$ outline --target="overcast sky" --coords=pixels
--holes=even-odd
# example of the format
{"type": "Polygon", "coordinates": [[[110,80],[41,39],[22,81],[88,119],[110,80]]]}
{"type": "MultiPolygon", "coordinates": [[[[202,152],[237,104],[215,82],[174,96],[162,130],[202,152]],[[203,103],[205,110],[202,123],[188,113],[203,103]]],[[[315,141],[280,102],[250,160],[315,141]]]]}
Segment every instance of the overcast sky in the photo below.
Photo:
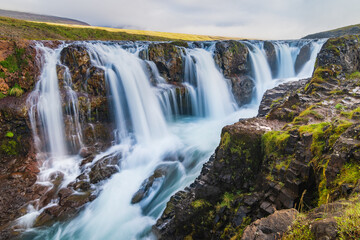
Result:
{"type": "Polygon", "coordinates": [[[0,9],[23,11],[72,18],[84,21],[92,25],[103,26],[121,27],[148,30],[201,34],[264,39],[290,39],[303,37],[308,34],[354,24],[360,24],[360,0],[0,0],[0,9]]]}

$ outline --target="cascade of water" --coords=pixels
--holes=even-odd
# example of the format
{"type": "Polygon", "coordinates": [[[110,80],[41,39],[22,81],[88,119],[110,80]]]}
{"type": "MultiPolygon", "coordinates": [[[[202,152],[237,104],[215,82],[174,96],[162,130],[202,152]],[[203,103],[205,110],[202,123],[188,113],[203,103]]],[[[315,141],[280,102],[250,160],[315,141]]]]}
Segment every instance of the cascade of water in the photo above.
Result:
{"type": "Polygon", "coordinates": [[[252,70],[252,74],[255,84],[255,88],[256,94],[254,95],[253,102],[259,104],[265,91],[283,82],[292,81],[311,77],[316,59],[316,57],[322,46],[325,43],[326,39],[322,39],[318,40],[293,42],[285,41],[277,41],[273,43],[276,50],[277,64],[277,77],[273,79],[270,68],[263,42],[256,41],[254,42],[244,42],[248,47],[252,70]],[[297,75],[295,71],[295,63],[301,48],[307,44],[310,44],[310,48],[311,54],[309,60],[302,66],[301,70],[297,75]]]}
{"type": "MultiPolygon", "coordinates": [[[[237,106],[235,102],[230,89],[226,82],[226,80],[217,68],[211,53],[203,49],[188,49],[187,52],[188,57],[185,60],[185,81],[190,84],[195,84],[196,96],[197,101],[192,104],[197,111],[194,113],[198,116],[202,116],[216,118],[220,118],[227,115],[236,110],[237,106]],[[197,107],[193,105],[197,103],[197,107]]],[[[193,99],[194,95],[189,98],[193,99]]],[[[190,93],[193,94],[192,90],[190,93]]]]}
{"type": "Polygon", "coordinates": [[[297,77],[301,79],[303,79],[311,77],[312,73],[313,73],[317,55],[320,51],[322,47],[327,40],[328,39],[322,39],[315,41],[311,41],[310,49],[311,53],[309,61],[306,62],[303,66],[301,70],[298,74],[297,77]]]}
{"type": "Polygon", "coordinates": [[[296,58],[300,50],[300,48],[293,46],[286,42],[274,42],[274,46],[276,50],[277,60],[278,71],[277,78],[281,79],[290,78],[295,76],[295,70],[294,66],[296,58]]]}
{"type": "Polygon", "coordinates": [[[36,126],[37,116],[39,117],[40,125],[44,127],[38,130],[43,131],[43,142],[48,144],[48,146],[42,146],[42,149],[51,154],[52,157],[64,157],[67,153],[67,149],[65,144],[64,127],[64,123],[61,105],[61,100],[56,71],[56,66],[58,62],[60,50],[52,50],[41,45],[37,45],[37,47],[44,57],[45,61],[41,75],[33,93],[31,95],[29,99],[30,107],[30,118],[32,121],[32,126],[36,126]]]}
{"type": "MultiPolygon", "coordinates": [[[[170,196],[192,182],[199,173],[203,164],[210,156],[218,144],[220,131],[223,126],[237,121],[239,117],[251,117],[256,115],[261,98],[265,91],[279,83],[278,79],[273,79],[262,42],[245,42],[249,49],[249,53],[256,89],[253,104],[244,108],[238,109],[225,79],[216,66],[211,53],[215,45],[207,43],[207,49],[186,49],[184,69],[184,82],[181,89],[168,84],[160,75],[154,63],[144,61],[137,57],[139,46],[96,43],[82,43],[88,50],[92,59],[92,64],[100,68],[104,69],[111,107],[114,116],[116,144],[104,152],[95,157],[94,162],[106,155],[122,153],[121,171],[104,183],[99,197],[92,202],[74,219],[66,223],[56,223],[52,228],[36,229],[29,235],[31,239],[148,239],[151,227],[164,209],[170,196]],[[149,176],[164,173],[156,178],[142,200],[137,204],[131,204],[132,198],[149,176]],[[193,118],[172,118],[192,113],[193,118]],[[155,81],[154,87],[151,84],[151,74],[155,81]],[[146,63],[149,67],[152,74],[147,73],[146,63]],[[185,90],[185,94],[179,94],[180,90],[185,90]]],[[[61,156],[60,160],[69,159],[73,164],[66,164],[60,171],[68,171],[72,167],[75,176],[79,176],[79,156],[68,157],[69,151],[65,141],[64,118],[56,73],[56,66],[59,62],[59,54],[63,46],[56,50],[39,47],[44,52],[45,62],[39,83],[29,99],[31,104],[30,117],[36,141],[42,142],[44,138],[54,141],[47,149],[51,156],[61,156]],[[51,109],[47,109],[43,101],[52,102],[51,109]],[[44,133],[35,126],[43,126],[44,133]]],[[[81,125],[77,127],[78,111],[76,94],[72,95],[70,76],[68,76],[67,96],[71,99],[67,114],[72,116],[72,122],[76,131],[81,131],[81,125]]],[[[311,75],[316,55],[324,42],[313,41],[311,59],[305,64],[298,76],[311,75]]],[[[293,56],[290,64],[286,63],[285,73],[293,80],[295,76],[293,56]]],[[[29,207],[29,214],[22,219],[27,223],[39,214],[36,209],[29,207]]],[[[279,43],[279,54],[286,55],[289,49],[279,43]]],[[[76,142],[81,143],[81,134],[76,142]]]]}
{"type": "Polygon", "coordinates": [[[133,129],[133,133],[137,141],[151,141],[155,138],[163,137],[167,132],[165,120],[160,107],[152,90],[148,79],[144,70],[144,62],[133,54],[126,51],[117,45],[87,44],[87,48],[92,52],[91,56],[98,56],[92,60],[94,65],[102,68],[105,70],[112,98],[112,102],[115,106],[114,113],[116,117],[117,130],[121,132],[119,142],[121,142],[122,138],[128,134],[123,129],[133,129]],[[124,126],[124,123],[130,121],[130,126],[124,126]]]}
{"type": "Polygon", "coordinates": [[[256,93],[253,98],[253,103],[259,104],[263,95],[267,89],[272,88],[274,84],[271,73],[270,65],[268,63],[265,52],[263,48],[263,42],[258,42],[254,43],[246,42],[249,47],[249,54],[253,73],[253,77],[255,82],[255,89],[256,93]]]}

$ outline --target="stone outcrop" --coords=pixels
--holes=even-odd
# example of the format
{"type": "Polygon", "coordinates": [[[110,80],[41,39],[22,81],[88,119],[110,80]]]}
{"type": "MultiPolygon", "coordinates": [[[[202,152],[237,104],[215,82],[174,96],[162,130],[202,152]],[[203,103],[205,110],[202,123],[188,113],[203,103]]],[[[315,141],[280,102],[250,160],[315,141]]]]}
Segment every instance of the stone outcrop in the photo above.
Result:
{"type": "MultiPolygon", "coordinates": [[[[294,219],[294,215],[284,222],[284,228],[278,229],[279,225],[266,228],[280,210],[295,208],[301,211],[307,211],[323,204],[330,207],[327,203],[336,201],[341,198],[348,198],[357,193],[359,177],[356,173],[359,166],[360,134],[359,110],[360,103],[359,44],[355,36],[336,39],[330,39],[323,47],[319,55],[313,78],[299,83],[287,84],[266,93],[263,99],[260,115],[265,116],[241,121],[223,129],[221,142],[214,156],[204,166],[200,175],[190,187],[174,195],[169,201],[163,214],[154,227],[154,231],[160,239],[184,239],[226,239],[233,238],[256,239],[255,234],[264,236],[260,239],[276,239],[278,233],[282,234],[294,219]],[[255,222],[250,227],[243,231],[251,222],[255,222]],[[270,215],[269,219],[260,219],[270,215]]],[[[332,217],[313,223],[310,233],[319,238],[332,239],[340,233],[332,217]]]]}
{"type": "Polygon", "coordinates": [[[267,59],[270,66],[273,78],[274,78],[277,76],[278,72],[278,66],[277,59],[276,50],[273,43],[269,41],[265,41],[264,44],[264,49],[266,53],[267,59]]]}
{"type": "Polygon", "coordinates": [[[176,43],[155,43],[149,45],[147,50],[144,50],[138,55],[143,59],[149,60],[154,62],[158,69],[161,75],[167,82],[172,83],[181,83],[183,80],[183,62],[181,48],[178,47],[176,43]]]}
{"type": "Polygon", "coordinates": [[[215,48],[215,54],[214,59],[216,63],[219,67],[223,73],[225,77],[231,80],[231,88],[235,98],[239,106],[243,105],[250,102],[252,98],[253,91],[255,86],[253,80],[249,76],[250,68],[248,60],[248,55],[249,53],[247,48],[244,44],[237,41],[222,41],[216,43],[215,48]]]}
{"type": "Polygon", "coordinates": [[[306,62],[310,60],[311,56],[311,49],[310,44],[306,44],[301,48],[299,53],[295,61],[295,73],[298,74],[302,69],[302,68],[306,62]]]}
{"type": "Polygon", "coordinates": [[[241,239],[244,240],[252,240],[256,239],[261,240],[266,240],[281,239],[283,233],[287,231],[289,226],[295,221],[298,211],[294,209],[286,209],[280,210],[275,212],[269,216],[265,218],[259,219],[252,223],[245,229],[241,239]]]}

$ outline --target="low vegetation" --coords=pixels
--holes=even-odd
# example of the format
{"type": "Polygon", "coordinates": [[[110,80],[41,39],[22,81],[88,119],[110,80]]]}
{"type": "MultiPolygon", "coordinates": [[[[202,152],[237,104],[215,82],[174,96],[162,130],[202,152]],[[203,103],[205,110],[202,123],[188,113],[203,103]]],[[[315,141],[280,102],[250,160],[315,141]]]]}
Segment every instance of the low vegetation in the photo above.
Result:
{"type": "Polygon", "coordinates": [[[34,22],[15,19],[12,18],[0,17],[0,39],[4,40],[15,39],[42,40],[117,40],[140,41],[166,41],[173,40],[196,41],[223,40],[228,38],[222,37],[198,35],[175,33],[171,33],[151,31],[135,30],[98,27],[79,25],[74,25],[54,23],[50,23],[34,22]]]}

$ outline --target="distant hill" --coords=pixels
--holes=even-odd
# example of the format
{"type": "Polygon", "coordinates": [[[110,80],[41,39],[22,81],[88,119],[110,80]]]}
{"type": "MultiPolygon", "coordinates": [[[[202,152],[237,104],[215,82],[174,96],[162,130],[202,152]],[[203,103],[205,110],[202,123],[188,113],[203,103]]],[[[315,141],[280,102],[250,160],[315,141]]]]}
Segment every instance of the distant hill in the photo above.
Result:
{"type": "Polygon", "coordinates": [[[360,24],[356,24],[358,25],[353,25],[340,28],[332,30],[322,32],[308,35],[302,38],[305,39],[324,38],[329,38],[338,37],[346,35],[355,35],[360,34],[360,24]]]}
{"type": "Polygon", "coordinates": [[[121,29],[70,24],[56,23],[47,23],[36,21],[29,21],[6,17],[0,17],[0,40],[22,39],[33,40],[115,40],[138,41],[172,41],[176,40],[187,41],[200,41],[223,40],[227,40],[231,38],[216,36],[197,35],[189,34],[173,33],[150,31],[125,29],[121,29]]]}
{"type": "Polygon", "coordinates": [[[34,21],[43,22],[57,23],[75,25],[84,25],[89,26],[89,24],[84,22],[72,19],[60,17],[44,15],[29,13],[15,11],[5,10],[0,9],[0,16],[14,18],[22,20],[34,21]]]}

